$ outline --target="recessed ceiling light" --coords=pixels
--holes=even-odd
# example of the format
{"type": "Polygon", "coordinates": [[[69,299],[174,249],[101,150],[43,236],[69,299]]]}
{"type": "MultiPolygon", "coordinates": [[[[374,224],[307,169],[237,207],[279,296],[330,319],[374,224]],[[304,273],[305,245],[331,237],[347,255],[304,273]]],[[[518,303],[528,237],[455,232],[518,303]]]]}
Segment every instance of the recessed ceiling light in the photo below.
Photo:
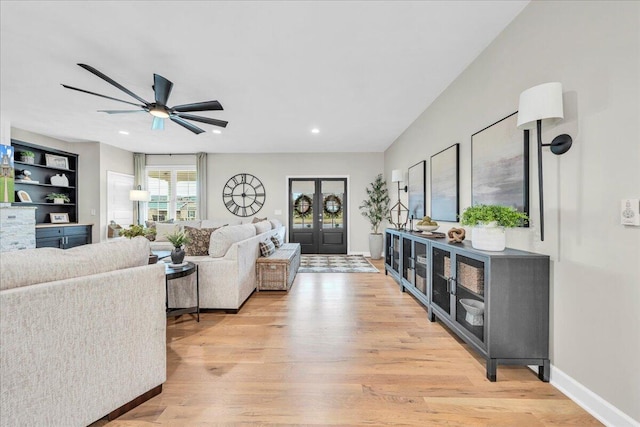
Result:
{"type": "Polygon", "coordinates": [[[129,135],[129,132],[127,131],[122,130],[120,131],[119,132],[119,133],[125,135],[129,135]]]}
{"type": "Polygon", "coordinates": [[[215,134],[220,134],[223,132],[217,129],[215,129],[211,131],[215,134]]]}
{"type": "Polygon", "coordinates": [[[313,128],[311,131],[311,133],[318,134],[320,132],[318,128],[313,128]]]}

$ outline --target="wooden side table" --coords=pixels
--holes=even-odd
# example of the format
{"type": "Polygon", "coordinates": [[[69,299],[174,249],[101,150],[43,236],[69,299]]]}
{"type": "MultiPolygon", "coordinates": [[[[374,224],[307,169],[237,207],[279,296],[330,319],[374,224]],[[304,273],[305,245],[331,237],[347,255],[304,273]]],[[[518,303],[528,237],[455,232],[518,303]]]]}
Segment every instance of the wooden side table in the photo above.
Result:
{"type": "Polygon", "coordinates": [[[173,267],[168,263],[165,264],[165,275],[166,297],[166,313],[167,317],[175,317],[183,314],[196,313],[197,315],[197,320],[199,323],[199,273],[197,264],[190,262],[186,262],[184,266],[173,267]],[[175,279],[188,276],[196,272],[196,306],[192,307],[172,309],[169,309],[168,304],[168,293],[169,281],[175,279]]]}

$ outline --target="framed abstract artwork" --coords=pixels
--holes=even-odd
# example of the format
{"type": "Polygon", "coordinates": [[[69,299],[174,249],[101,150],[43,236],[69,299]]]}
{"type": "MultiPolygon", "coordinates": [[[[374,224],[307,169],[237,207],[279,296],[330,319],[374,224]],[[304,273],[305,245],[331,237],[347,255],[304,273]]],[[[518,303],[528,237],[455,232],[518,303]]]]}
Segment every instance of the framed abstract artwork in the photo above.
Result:
{"type": "Polygon", "coordinates": [[[471,137],[471,158],[472,172],[471,176],[472,190],[472,205],[483,204],[492,204],[512,207],[529,215],[529,130],[522,131],[517,129],[517,115],[514,113],[475,133],[471,137]]]}
{"type": "Polygon", "coordinates": [[[459,144],[455,144],[430,157],[431,187],[430,195],[431,217],[434,220],[457,222],[459,211],[459,144]]]}
{"type": "Polygon", "coordinates": [[[426,173],[426,161],[422,161],[408,168],[408,200],[409,218],[421,219],[426,215],[425,204],[425,197],[426,189],[425,185],[426,173]]]}

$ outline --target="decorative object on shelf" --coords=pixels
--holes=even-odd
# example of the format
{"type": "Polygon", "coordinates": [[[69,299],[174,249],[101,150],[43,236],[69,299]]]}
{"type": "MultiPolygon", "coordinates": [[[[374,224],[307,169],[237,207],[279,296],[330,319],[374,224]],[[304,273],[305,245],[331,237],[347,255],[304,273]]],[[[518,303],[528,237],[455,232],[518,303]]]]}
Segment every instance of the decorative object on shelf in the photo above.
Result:
{"type": "Polygon", "coordinates": [[[430,158],[431,165],[430,166],[431,178],[430,182],[431,188],[430,197],[431,217],[435,220],[448,221],[453,222],[457,221],[459,210],[459,145],[457,143],[437,153],[430,158]]]}
{"type": "MultiPolygon", "coordinates": [[[[404,229],[406,225],[408,219],[409,211],[407,207],[401,202],[400,195],[400,188],[401,190],[400,182],[403,182],[403,174],[402,170],[392,170],[392,182],[396,182],[398,187],[397,194],[397,201],[390,209],[390,222],[394,225],[396,229],[404,229]]],[[[405,192],[409,189],[405,185],[403,188],[405,192]]]]}
{"type": "Polygon", "coordinates": [[[454,243],[460,243],[465,239],[466,235],[465,229],[463,228],[456,228],[454,227],[449,230],[447,234],[449,239],[449,242],[454,243]]]}
{"type": "Polygon", "coordinates": [[[14,202],[15,198],[14,193],[14,174],[15,174],[13,161],[14,148],[11,146],[0,144],[0,177],[1,183],[0,185],[1,191],[0,203],[9,203],[14,202]]]}
{"type": "Polygon", "coordinates": [[[17,193],[20,202],[27,203],[32,203],[32,200],[30,196],[27,192],[23,190],[19,190],[17,193]]]}
{"type": "Polygon", "coordinates": [[[538,180],[539,193],[540,225],[541,241],[544,241],[544,216],[542,162],[542,147],[549,146],[552,153],[558,155],[564,154],[571,148],[572,138],[567,134],[560,135],[554,138],[550,144],[542,144],[542,122],[549,126],[564,117],[563,109],[562,86],[558,81],[535,86],[524,91],[520,94],[517,128],[522,130],[537,129],[538,180]]]}
{"type": "Polygon", "coordinates": [[[32,172],[29,172],[31,171],[24,169],[26,170],[21,170],[16,176],[15,182],[17,183],[38,184],[39,184],[39,181],[31,179],[32,172]]]}
{"type": "Polygon", "coordinates": [[[70,202],[70,198],[67,194],[59,193],[50,193],[44,198],[47,200],[52,200],[54,204],[63,204],[66,202],[70,202]]]}
{"type": "Polygon", "coordinates": [[[261,181],[253,175],[246,173],[240,173],[231,177],[226,183],[223,189],[223,201],[228,211],[237,216],[244,217],[252,216],[261,210],[265,202],[266,196],[265,188],[261,181]]]}
{"type": "Polygon", "coordinates": [[[137,202],[138,224],[142,224],[142,212],[140,208],[140,202],[148,202],[150,199],[150,193],[146,190],[142,190],[141,185],[138,185],[138,188],[129,191],[129,200],[137,202]]]}
{"type": "Polygon", "coordinates": [[[424,234],[430,234],[434,231],[438,229],[439,227],[438,223],[434,221],[428,216],[424,216],[416,225],[416,229],[420,231],[424,234]]]}
{"type": "Polygon", "coordinates": [[[35,153],[29,150],[19,151],[19,158],[21,162],[30,164],[34,164],[35,160],[35,153]]]}
{"type": "Polygon", "coordinates": [[[173,87],[173,83],[159,74],[154,74],[154,83],[152,87],[154,91],[155,99],[153,103],[148,102],[96,69],[86,64],[76,64],[84,69],[104,80],[138,101],[143,105],[122,100],[62,84],[65,88],[137,106],[138,110],[98,110],[110,114],[149,112],[153,117],[152,130],[164,130],[164,119],[168,118],[172,121],[196,134],[204,133],[205,131],[186,120],[200,122],[225,128],[229,122],[188,113],[194,112],[224,110],[218,101],[209,101],[185,104],[167,108],[167,103],[173,87]]]}
{"type": "Polygon", "coordinates": [[[68,158],[63,156],[45,153],[45,158],[46,166],[58,168],[63,169],[69,169],[69,165],[68,158]]]}
{"type": "Polygon", "coordinates": [[[64,174],[57,174],[55,175],[50,177],[50,181],[51,185],[54,185],[64,187],[68,187],[69,185],[69,181],[66,175],[64,174]]]}
{"type": "Polygon", "coordinates": [[[426,189],[425,185],[426,173],[426,161],[420,161],[420,162],[410,167],[408,171],[408,206],[410,218],[419,218],[424,217],[426,213],[425,204],[425,197],[426,189]]]}
{"type": "Polygon", "coordinates": [[[460,303],[466,311],[465,320],[468,323],[473,326],[480,326],[484,325],[484,303],[481,301],[470,299],[460,299],[460,303]]]}
{"type": "Polygon", "coordinates": [[[366,189],[367,197],[359,207],[362,215],[370,221],[372,233],[369,234],[369,244],[370,254],[372,259],[380,259],[383,249],[383,235],[379,231],[379,227],[382,221],[386,219],[390,221],[390,217],[387,215],[390,201],[386,184],[383,178],[382,174],[378,174],[375,179],[366,189]]]}
{"type": "Polygon", "coordinates": [[[185,252],[183,248],[183,245],[190,243],[190,239],[185,232],[181,231],[177,231],[166,235],[167,240],[175,247],[171,252],[171,260],[173,264],[179,264],[183,262],[185,256],[185,252]]]}
{"type": "Polygon", "coordinates": [[[51,213],[49,214],[50,218],[50,222],[53,223],[69,223],[69,214],[67,213],[51,213]]]}
{"type": "MultiPolygon", "coordinates": [[[[119,225],[113,220],[111,220],[108,226],[108,233],[107,237],[110,238],[116,238],[120,236],[120,232],[122,231],[122,227],[119,225]]],[[[157,261],[157,255],[154,262],[148,262],[151,263],[156,263],[157,261]]]]}
{"type": "Polygon", "coordinates": [[[529,215],[529,130],[522,132],[516,128],[516,112],[477,132],[471,136],[472,166],[471,176],[472,188],[472,205],[493,205],[512,206],[517,210],[529,215]]]}
{"type": "Polygon", "coordinates": [[[469,226],[473,227],[472,232],[472,246],[476,249],[491,251],[503,251],[506,246],[506,241],[505,228],[513,228],[521,225],[529,218],[526,214],[518,211],[511,207],[496,205],[476,205],[466,209],[463,213],[460,221],[461,225],[469,226]]]}

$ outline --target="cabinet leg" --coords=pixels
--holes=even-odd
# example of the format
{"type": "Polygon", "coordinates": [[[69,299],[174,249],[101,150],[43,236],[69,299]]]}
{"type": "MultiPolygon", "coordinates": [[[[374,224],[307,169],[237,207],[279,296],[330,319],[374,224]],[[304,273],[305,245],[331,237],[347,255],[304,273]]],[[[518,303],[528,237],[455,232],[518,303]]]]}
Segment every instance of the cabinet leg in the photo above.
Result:
{"type": "Polygon", "coordinates": [[[544,359],[543,364],[538,366],[538,377],[541,381],[545,382],[549,382],[550,378],[550,363],[549,359],[544,359]]]}
{"type": "Polygon", "coordinates": [[[434,322],[436,321],[436,317],[434,313],[429,308],[428,314],[428,318],[430,322],[434,322]]]}
{"type": "Polygon", "coordinates": [[[497,359],[487,359],[486,366],[487,375],[487,379],[492,382],[496,382],[497,378],[497,359]]]}
{"type": "Polygon", "coordinates": [[[385,275],[388,275],[388,271],[385,267],[385,275]]]}

